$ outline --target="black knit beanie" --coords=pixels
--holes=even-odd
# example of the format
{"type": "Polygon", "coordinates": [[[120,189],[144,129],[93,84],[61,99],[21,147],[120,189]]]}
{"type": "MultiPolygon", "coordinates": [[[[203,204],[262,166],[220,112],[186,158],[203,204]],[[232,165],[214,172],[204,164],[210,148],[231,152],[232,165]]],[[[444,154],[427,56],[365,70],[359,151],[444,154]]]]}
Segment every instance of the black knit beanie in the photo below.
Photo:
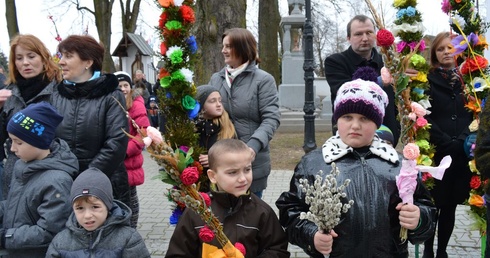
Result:
{"type": "Polygon", "coordinates": [[[110,179],[102,172],[96,168],[89,168],[81,173],[74,181],[71,188],[70,200],[73,202],[79,197],[84,196],[94,196],[100,199],[106,206],[109,212],[112,208],[113,204],[113,194],[112,185],[110,179]]]}

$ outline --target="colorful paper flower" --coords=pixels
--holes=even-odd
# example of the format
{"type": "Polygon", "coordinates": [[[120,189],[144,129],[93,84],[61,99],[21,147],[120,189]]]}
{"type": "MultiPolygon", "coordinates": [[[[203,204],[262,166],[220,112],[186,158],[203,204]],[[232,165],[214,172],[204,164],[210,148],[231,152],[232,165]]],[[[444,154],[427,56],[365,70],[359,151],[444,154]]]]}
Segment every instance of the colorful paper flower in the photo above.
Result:
{"type": "Polygon", "coordinates": [[[183,97],[182,102],[182,106],[187,110],[192,110],[194,109],[197,102],[192,96],[187,95],[183,97]]]}
{"type": "Polygon", "coordinates": [[[205,205],[209,207],[211,204],[211,199],[208,194],[203,192],[199,192],[199,193],[201,196],[205,204],[205,205]]]}
{"type": "Polygon", "coordinates": [[[193,71],[189,70],[191,69],[185,68],[183,68],[179,70],[180,72],[184,77],[187,82],[192,83],[193,81],[193,71]]]}
{"type": "Polygon", "coordinates": [[[473,175],[470,181],[470,187],[473,189],[478,189],[481,185],[481,180],[479,176],[475,175],[473,175]]]}
{"type": "Polygon", "coordinates": [[[187,44],[192,54],[195,54],[196,53],[198,48],[197,45],[196,41],[194,36],[193,35],[189,37],[186,41],[187,44]]]}
{"type": "Polygon", "coordinates": [[[451,10],[451,6],[449,0],[443,0],[441,4],[441,9],[444,13],[448,14],[451,10]]]}
{"type": "Polygon", "coordinates": [[[378,46],[387,47],[392,45],[393,44],[395,39],[394,38],[393,34],[389,31],[385,29],[380,29],[377,34],[377,44],[378,46]]]}
{"type": "Polygon", "coordinates": [[[174,1],[172,0],[158,0],[158,2],[162,7],[167,8],[171,6],[172,5],[174,5],[174,1]]]}
{"type": "Polygon", "coordinates": [[[195,21],[195,17],[194,10],[190,7],[186,5],[182,5],[179,10],[184,21],[185,22],[190,23],[194,23],[195,21]]]}
{"type": "Polygon", "coordinates": [[[181,209],[178,205],[172,212],[171,217],[170,215],[169,223],[172,225],[176,225],[183,212],[182,207],[181,209]]]}
{"type": "Polygon", "coordinates": [[[419,127],[423,127],[427,125],[428,123],[428,122],[424,117],[421,117],[417,118],[416,122],[416,126],[419,127]]]}
{"type": "Polygon", "coordinates": [[[246,250],[245,246],[241,243],[240,242],[236,242],[234,245],[234,247],[240,251],[243,255],[244,256],[246,256],[246,250]]]}
{"type": "Polygon", "coordinates": [[[162,55],[165,55],[167,51],[167,47],[164,41],[162,41],[160,45],[160,51],[162,55]]]}
{"type": "Polygon", "coordinates": [[[484,200],[482,196],[476,194],[472,194],[467,202],[471,205],[478,207],[483,207],[485,203],[484,204],[484,200]]]}
{"type": "Polygon", "coordinates": [[[485,69],[488,65],[488,60],[482,56],[481,55],[477,55],[474,57],[468,57],[461,67],[461,73],[464,75],[468,74],[468,73],[476,71],[485,69]]]}
{"type": "Polygon", "coordinates": [[[405,145],[403,149],[403,155],[406,159],[411,160],[415,160],[420,155],[420,151],[418,146],[414,143],[409,143],[405,145]]]}
{"type": "Polygon", "coordinates": [[[490,88],[490,87],[484,79],[480,77],[475,77],[471,82],[472,87],[473,85],[473,90],[476,92],[481,92],[486,90],[490,88]]]}
{"type": "Polygon", "coordinates": [[[214,238],[214,233],[209,227],[205,226],[199,230],[199,238],[204,242],[211,242],[214,238]]]}
{"type": "Polygon", "coordinates": [[[454,51],[453,55],[457,55],[460,54],[465,51],[468,47],[469,42],[470,43],[472,47],[473,46],[479,42],[479,39],[477,35],[473,33],[470,33],[470,34],[467,38],[468,41],[466,41],[464,36],[460,35],[454,38],[451,42],[451,43],[454,47],[455,51],[454,51]]]}
{"type": "Polygon", "coordinates": [[[197,168],[195,167],[188,167],[184,169],[181,174],[180,177],[181,180],[184,185],[191,185],[195,183],[196,183],[199,178],[199,174],[197,168]]]}

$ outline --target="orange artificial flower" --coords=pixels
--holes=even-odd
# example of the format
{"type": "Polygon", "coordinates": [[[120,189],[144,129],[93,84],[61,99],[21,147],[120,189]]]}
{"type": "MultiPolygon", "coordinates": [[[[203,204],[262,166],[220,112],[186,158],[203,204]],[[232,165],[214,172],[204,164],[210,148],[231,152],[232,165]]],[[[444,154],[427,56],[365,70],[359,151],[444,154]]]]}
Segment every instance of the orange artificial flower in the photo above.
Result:
{"type": "Polygon", "coordinates": [[[482,207],[484,206],[484,200],[482,196],[475,194],[474,194],[470,196],[468,203],[473,206],[482,207]]]}
{"type": "Polygon", "coordinates": [[[162,7],[167,8],[172,5],[174,5],[174,4],[173,0],[158,0],[159,3],[162,7]]]}
{"type": "Polygon", "coordinates": [[[475,45],[481,46],[486,49],[488,49],[488,44],[484,35],[479,35],[478,39],[479,37],[479,39],[478,43],[475,45]]]}
{"type": "Polygon", "coordinates": [[[472,100],[468,102],[465,106],[467,108],[477,113],[481,112],[481,107],[476,101],[472,100]]]}

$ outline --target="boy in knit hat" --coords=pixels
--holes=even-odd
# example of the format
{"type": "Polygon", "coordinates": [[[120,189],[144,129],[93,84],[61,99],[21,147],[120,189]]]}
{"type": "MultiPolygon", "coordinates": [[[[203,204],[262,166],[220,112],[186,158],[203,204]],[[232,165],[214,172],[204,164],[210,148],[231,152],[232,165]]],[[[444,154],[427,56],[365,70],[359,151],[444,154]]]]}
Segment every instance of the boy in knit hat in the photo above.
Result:
{"type": "Polygon", "coordinates": [[[300,246],[312,257],[323,257],[329,253],[331,258],[340,257],[408,257],[407,241],[401,241],[399,235],[401,227],[408,229],[408,240],[414,244],[422,243],[433,234],[435,209],[428,191],[418,179],[413,204],[403,204],[398,192],[395,177],[400,173],[401,161],[396,150],[375,136],[376,129],[381,125],[388,101],[386,94],[376,83],[359,79],[344,83],[339,89],[334,104],[333,120],[338,124],[337,134],[329,138],[322,147],[305,155],[296,167],[290,185],[289,191],[282,193],[275,205],[279,208],[280,221],[288,234],[290,243],[300,246]],[[346,199],[355,201],[350,209],[341,216],[339,223],[328,233],[324,233],[311,221],[299,218],[301,213],[309,211],[309,205],[305,203],[305,194],[300,187],[300,179],[307,179],[310,186],[320,170],[324,172],[323,177],[332,171],[331,163],[334,162],[341,173],[336,178],[339,184],[349,179],[350,183],[345,189],[346,199]]]}
{"type": "Polygon", "coordinates": [[[45,257],[85,257],[89,254],[93,257],[135,257],[142,258],[151,257],[140,234],[134,229],[129,226],[131,211],[128,206],[121,202],[113,199],[112,187],[109,179],[106,175],[96,168],[88,168],[79,175],[73,183],[69,199],[72,203],[73,211],[66,224],[67,228],[58,234],[53,240],[45,257]]]}
{"type": "Polygon", "coordinates": [[[7,130],[12,141],[11,151],[19,157],[14,166],[11,187],[6,200],[0,203],[0,217],[2,224],[0,231],[1,247],[7,250],[10,257],[45,257],[48,246],[55,235],[63,229],[71,211],[69,196],[74,177],[78,174],[78,162],[76,156],[71,152],[67,142],[55,137],[55,130],[63,118],[48,102],[41,102],[30,105],[13,115],[7,125],[7,130]]]}

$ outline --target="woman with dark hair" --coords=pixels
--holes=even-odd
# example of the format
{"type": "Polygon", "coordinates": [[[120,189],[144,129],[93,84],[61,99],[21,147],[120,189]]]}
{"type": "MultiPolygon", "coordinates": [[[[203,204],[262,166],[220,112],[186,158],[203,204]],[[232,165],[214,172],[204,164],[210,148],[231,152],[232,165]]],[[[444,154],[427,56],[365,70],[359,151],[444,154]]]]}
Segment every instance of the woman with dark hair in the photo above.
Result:
{"type": "Polygon", "coordinates": [[[8,86],[0,92],[1,122],[2,125],[0,135],[2,147],[4,142],[6,142],[5,151],[0,148],[0,159],[2,162],[7,152],[7,159],[5,163],[5,172],[1,178],[2,182],[1,186],[2,188],[0,199],[6,199],[10,186],[13,168],[15,163],[19,158],[10,151],[11,140],[7,138],[6,126],[11,117],[16,113],[30,104],[44,101],[48,101],[55,85],[61,81],[61,74],[58,66],[53,60],[49,51],[41,41],[34,35],[18,35],[13,38],[10,45],[9,66],[9,76],[6,82],[8,86]]]}
{"type": "Polygon", "coordinates": [[[253,182],[250,190],[261,198],[263,190],[267,187],[267,180],[271,169],[269,143],[275,131],[279,127],[280,121],[277,87],[274,78],[268,73],[258,68],[257,65],[260,61],[257,50],[257,43],[253,35],[249,30],[241,28],[233,28],[225,31],[222,37],[223,46],[222,51],[226,67],[212,76],[209,84],[218,89],[222,98],[222,103],[225,109],[229,114],[235,126],[238,138],[246,143],[256,156],[253,165],[253,182]]]}
{"type": "MultiPolygon", "coordinates": [[[[435,186],[431,191],[437,210],[437,228],[438,240],[436,257],[441,258],[447,257],[446,249],[454,227],[457,204],[462,204],[469,196],[471,172],[468,165],[470,158],[466,155],[463,147],[465,139],[469,134],[469,126],[473,118],[472,114],[465,106],[465,100],[463,94],[463,87],[461,83],[461,75],[455,65],[455,60],[453,56],[453,47],[451,43],[451,36],[449,32],[441,32],[433,40],[430,52],[431,69],[428,75],[428,79],[430,84],[429,97],[431,105],[430,114],[425,118],[431,123],[430,136],[430,143],[436,146],[436,152],[434,156],[435,166],[439,163],[444,156],[449,155],[453,158],[450,167],[446,170],[442,181],[435,180],[435,186]]],[[[433,247],[434,235],[424,245],[424,258],[434,257],[433,247]]]]}
{"type": "Polygon", "coordinates": [[[123,162],[124,160],[128,143],[128,139],[123,130],[129,131],[128,121],[126,115],[125,108],[126,104],[124,95],[119,89],[118,79],[112,74],[101,74],[104,52],[104,48],[91,36],[70,35],[57,46],[62,56],[59,62],[62,70],[63,81],[56,86],[51,98],[51,102],[65,118],[56,130],[56,135],[66,141],[78,159],[81,172],[90,167],[95,167],[103,172],[111,179],[114,197],[129,206],[129,188],[127,172],[123,162]]]}

